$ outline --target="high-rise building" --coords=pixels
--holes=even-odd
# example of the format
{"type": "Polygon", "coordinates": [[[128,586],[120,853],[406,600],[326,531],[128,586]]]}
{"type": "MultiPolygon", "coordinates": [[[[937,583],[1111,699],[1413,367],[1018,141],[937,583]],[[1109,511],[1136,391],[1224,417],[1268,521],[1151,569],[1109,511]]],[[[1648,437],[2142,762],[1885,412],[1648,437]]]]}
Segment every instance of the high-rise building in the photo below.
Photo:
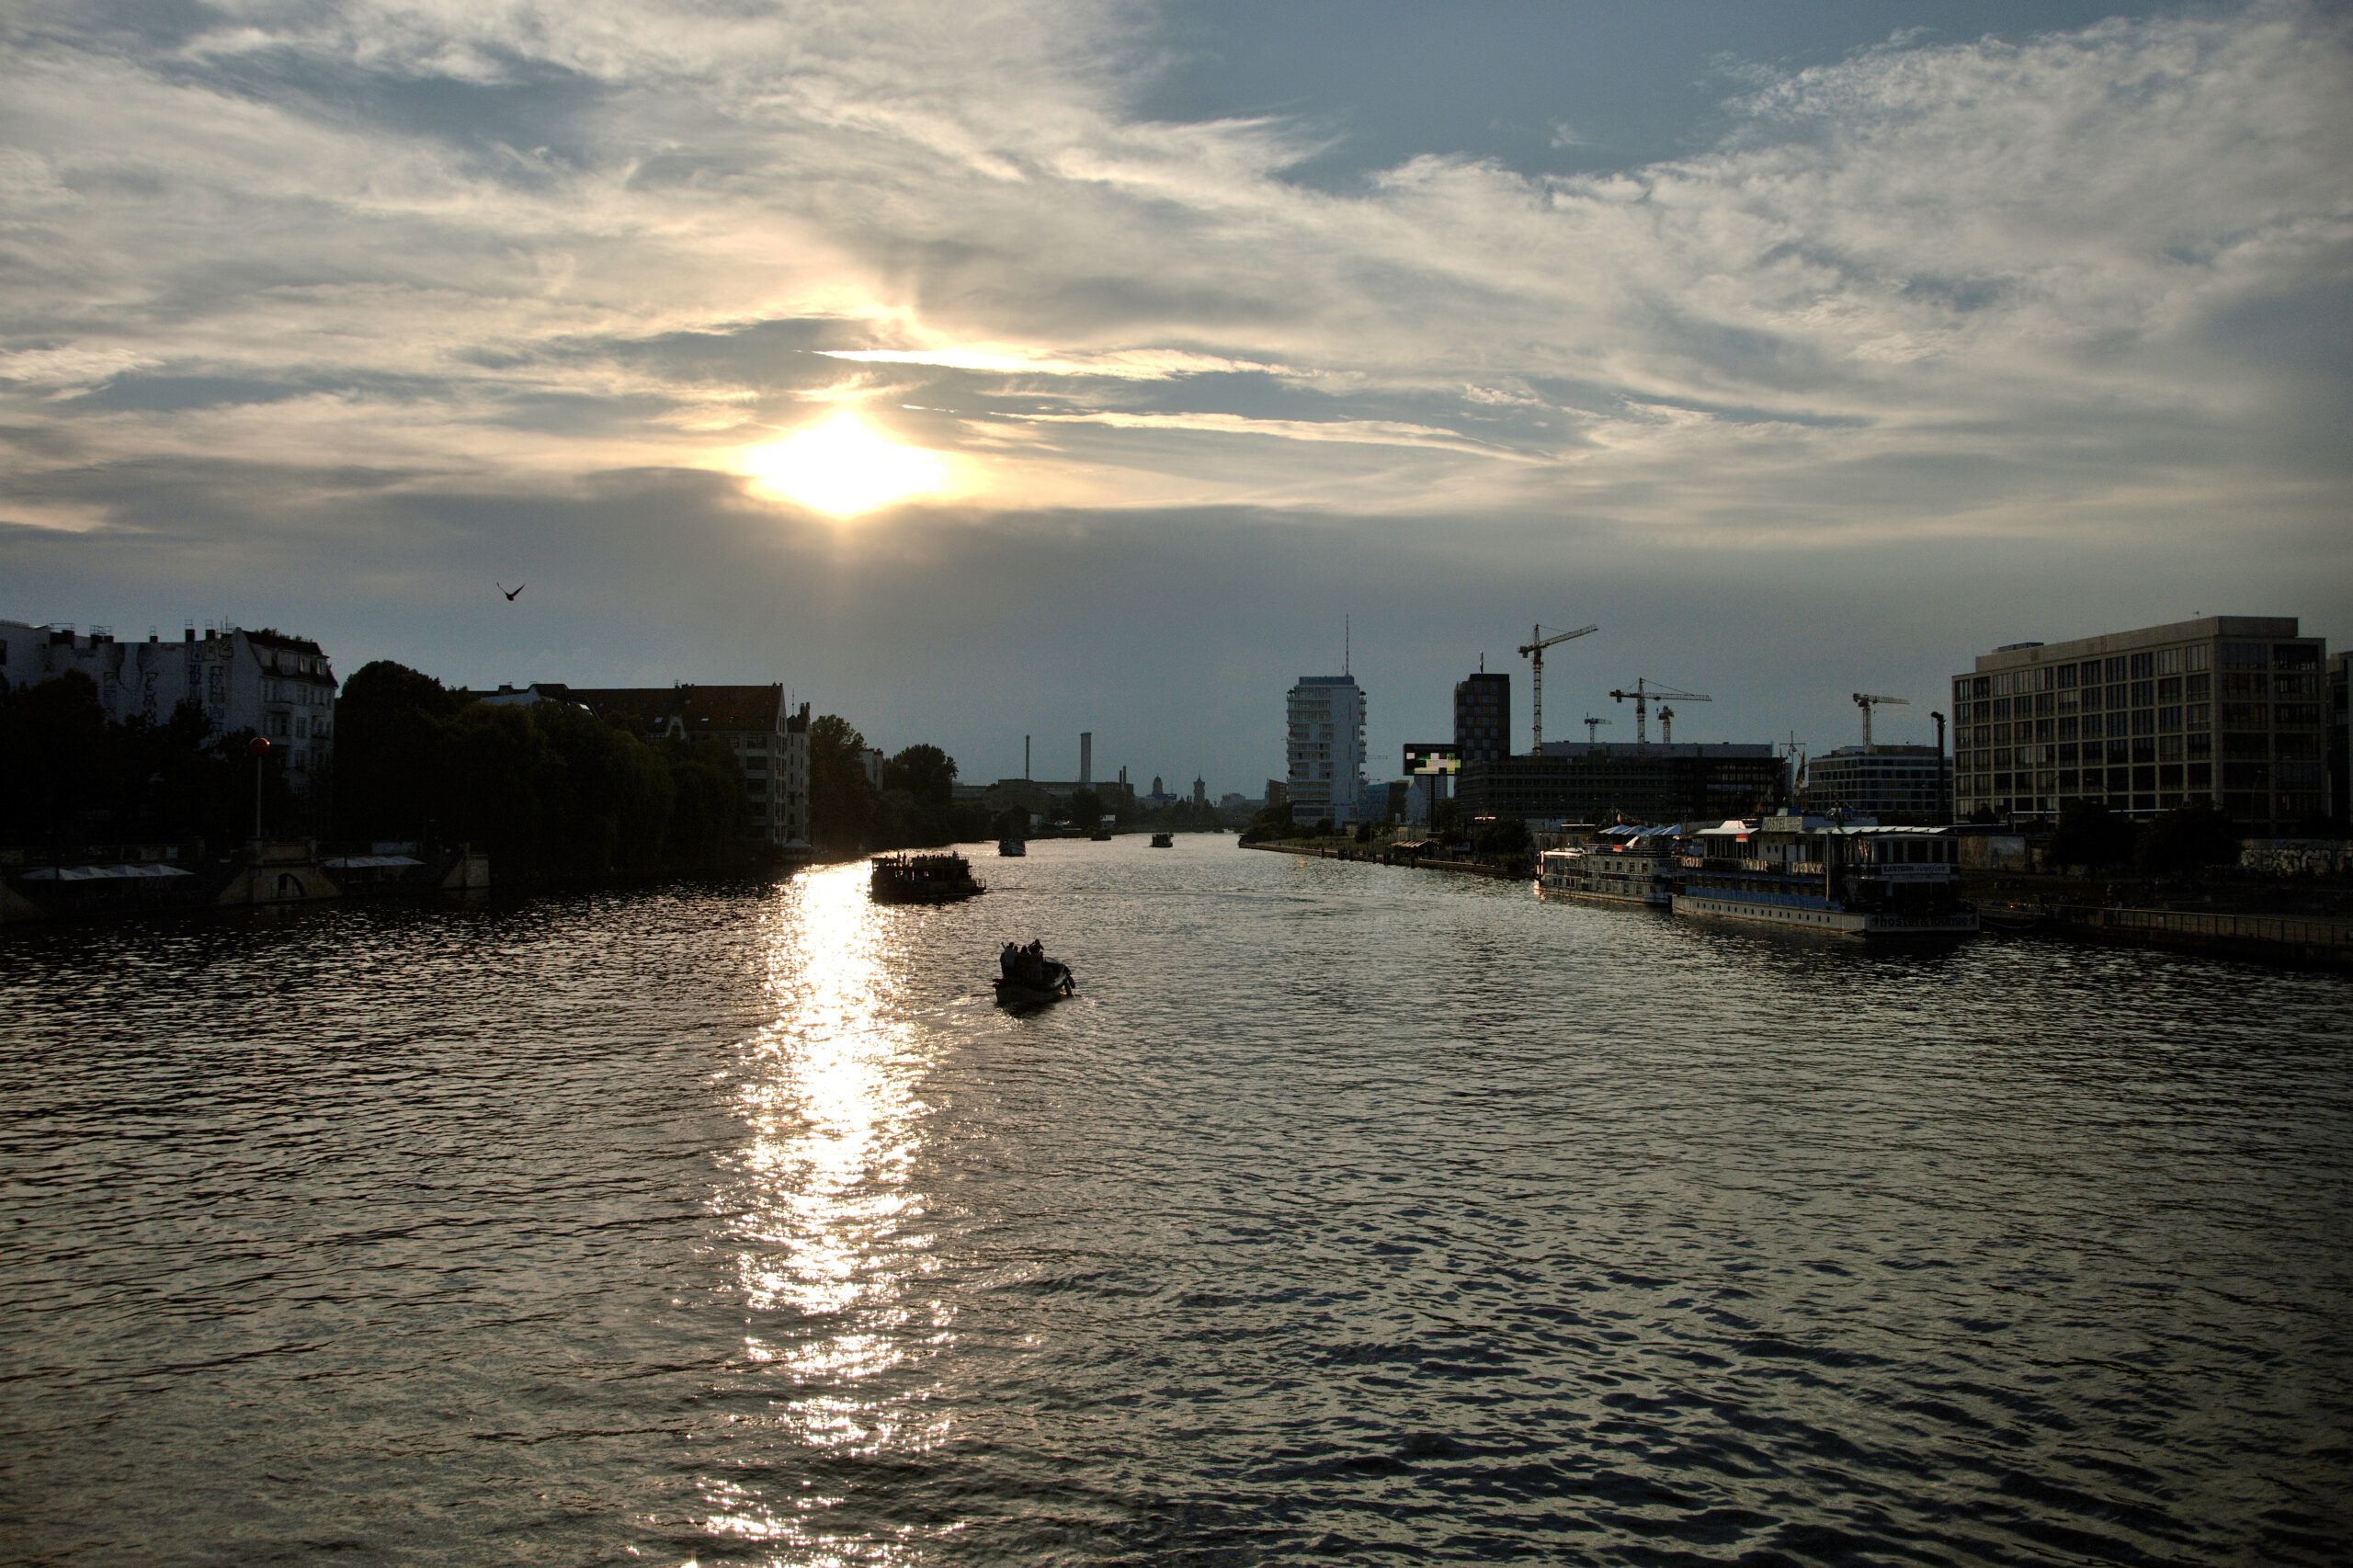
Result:
{"type": "Polygon", "coordinates": [[[1541,753],[1465,764],[1456,784],[1464,814],[1542,820],[1656,823],[1720,820],[1771,810],[1787,801],[1787,767],[1768,744],[1621,743],[1547,742],[1541,753]]]}
{"type": "Polygon", "coordinates": [[[2330,721],[2328,749],[2331,783],[2330,815],[2340,822],[2353,817],[2353,708],[2348,708],[2348,694],[2353,691],[2353,653],[2341,652],[2331,658],[2328,666],[2330,721]]]}
{"type": "Polygon", "coordinates": [[[2211,800],[2252,835],[2281,834],[2325,812],[2328,797],[2324,639],[2302,637],[2293,618],[2211,617],[2057,643],[2014,642],[1975,658],[1975,669],[1953,679],[1956,814],[1963,821],[1981,812],[2013,819],[2053,819],[2069,800],[2089,800],[2136,816],[2154,814],[2199,800],[2211,800]]]}
{"type": "Polygon", "coordinates": [[[1454,687],[1454,740],[1464,762],[1496,760],[1510,755],[1511,694],[1508,674],[1480,672],[1468,676],[1454,687]]]}
{"type": "Polygon", "coordinates": [[[1288,797],[1296,821],[1310,823],[1326,818],[1342,824],[1357,819],[1364,788],[1365,698],[1349,674],[1337,676],[1302,676],[1287,696],[1288,797]]]}

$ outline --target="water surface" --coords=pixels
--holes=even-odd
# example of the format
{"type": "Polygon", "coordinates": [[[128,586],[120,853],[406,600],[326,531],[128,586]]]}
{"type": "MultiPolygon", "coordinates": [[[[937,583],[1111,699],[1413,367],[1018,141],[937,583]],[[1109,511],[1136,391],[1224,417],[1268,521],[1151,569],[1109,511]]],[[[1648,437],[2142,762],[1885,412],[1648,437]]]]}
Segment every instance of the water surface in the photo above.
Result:
{"type": "Polygon", "coordinates": [[[1022,861],[975,853],[989,895],[956,909],[874,908],[854,867],[762,887],[11,932],[1,936],[0,1559],[60,1563],[1750,1562],[2339,1562],[2350,1534],[2353,985],[2164,954],[1984,940],[1948,955],[1874,955],[1530,899],[1524,887],[1236,850],[1232,838],[1037,844],[1022,861]],[[1077,968],[1078,998],[1017,1018],[986,997],[998,944],[1034,934],[1077,968]]]}

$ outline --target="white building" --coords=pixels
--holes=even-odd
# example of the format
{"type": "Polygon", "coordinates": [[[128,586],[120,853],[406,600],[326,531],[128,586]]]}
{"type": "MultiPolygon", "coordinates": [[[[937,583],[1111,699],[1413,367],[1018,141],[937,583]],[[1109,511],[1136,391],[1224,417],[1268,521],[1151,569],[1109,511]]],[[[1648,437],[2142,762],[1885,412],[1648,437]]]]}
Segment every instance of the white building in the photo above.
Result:
{"type": "Polygon", "coordinates": [[[1312,823],[1329,817],[1336,824],[1349,824],[1361,815],[1365,787],[1365,697],[1350,676],[1302,676],[1287,696],[1288,798],[1296,822],[1312,823]]]}
{"type": "Polygon", "coordinates": [[[166,642],[152,632],[144,642],[119,642],[103,626],[80,633],[72,627],[0,621],[0,680],[16,687],[35,685],[74,668],[92,678],[109,720],[168,722],[181,701],[194,699],[215,735],[250,730],[283,749],[286,782],[306,801],[329,770],[332,756],[333,708],[338,683],[317,642],[268,631],[226,627],[199,633],[190,625],[179,642],[166,642]]]}

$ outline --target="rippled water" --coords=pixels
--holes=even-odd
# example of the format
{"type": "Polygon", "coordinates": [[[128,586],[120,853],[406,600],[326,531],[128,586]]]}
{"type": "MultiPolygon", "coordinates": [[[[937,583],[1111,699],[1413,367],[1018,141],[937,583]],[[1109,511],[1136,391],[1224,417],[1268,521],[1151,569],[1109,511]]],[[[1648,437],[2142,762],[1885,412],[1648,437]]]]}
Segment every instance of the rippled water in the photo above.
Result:
{"type": "Polygon", "coordinates": [[[1238,851],[1228,838],[1051,845],[979,868],[995,892],[953,910],[872,908],[852,867],[778,887],[1,934],[0,1557],[50,1562],[1392,1562],[1513,1558],[1574,1562],[2339,1562],[2353,1525],[2352,985],[2165,955],[1986,940],[1941,958],[1832,951],[1629,912],[1537,904],[1522,887],[1238,851]],[[1022,1018],[985,1000],[999,940],[1034,933],[1075,965],[1080,997],[1022,1018]]]}

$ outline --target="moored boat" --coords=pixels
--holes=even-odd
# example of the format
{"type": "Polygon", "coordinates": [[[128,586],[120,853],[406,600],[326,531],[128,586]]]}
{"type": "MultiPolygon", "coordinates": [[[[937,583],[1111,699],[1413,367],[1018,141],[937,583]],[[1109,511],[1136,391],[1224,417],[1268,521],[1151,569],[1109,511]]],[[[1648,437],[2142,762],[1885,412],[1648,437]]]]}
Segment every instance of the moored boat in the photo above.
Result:
{"type": "Polygon", "coordinates": [[[1677,825],[1626,827],[1605,831],[1595,843],[1541,852],[1535,890],[1540,899],[1606,904],[1638,905],[1662,909],[1670,907],[1677,872],[1677,825]]]}
{"type": "Polygon", "coordinates": [[[1150,846],[1157,848],[1173,848],[1173,835],[1166,832],[1157,832],[1153,834],[1150,842],[1150,846]]]}
{"type": "Polygon", "coordinates": [[[881,855],[873,861],[870,882],[870,895],[876,903],[940,904],[967,899],[986,891],[973,878],[970,865],[960,854],[947,853],[881,855]]]}
{"type": "Polygon", "coordinates": [[[1001,858],[1026,858],[1026,841],[1018,836],[1006,836],[999,839],[996,850],[1001,858]]]}
{"type": "Polygon", "coordinates": [[[1698,834],[1699,854],[1681,857],[1684,874],[1671,903],[1675,915],[1693,918],[1749,924],[1873,944],[1953,941],[1976,934],[1981,926],[1976,908],[1956,897],[1957,841],[1948,829],[1843,825],[1823,818],[1784,814],[1748,821],[1729,821],[1698,834]]]}

